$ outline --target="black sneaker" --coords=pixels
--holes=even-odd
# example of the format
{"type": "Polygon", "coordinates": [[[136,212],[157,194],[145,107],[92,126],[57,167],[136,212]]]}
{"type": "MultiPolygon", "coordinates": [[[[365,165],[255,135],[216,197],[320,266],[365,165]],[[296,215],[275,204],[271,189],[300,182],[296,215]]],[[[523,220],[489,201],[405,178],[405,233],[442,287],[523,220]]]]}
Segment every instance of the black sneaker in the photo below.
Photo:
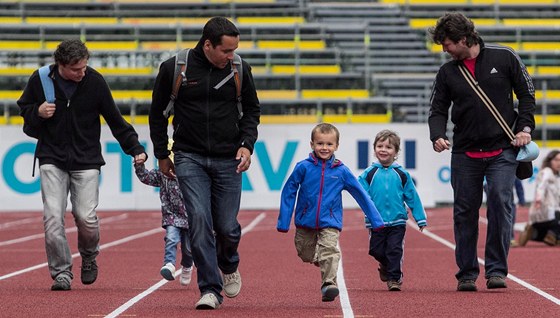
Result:
{"type": "Polygon", "coordinates": [[[378,269],[379,273],[380,280],[383,282],[387,282],[389,280],[387,274],[387,273],[384,266],[380,265],[378,269]]]}
{"type": "Polygon", "coordinates": [[[325,302],[330,302],[335,300],[335,299],[339,294],[339,289],[334,285],[329,285],[322,287],[321,291],[322,293],[322,301],[325,302]]]}
{"type": "Polygon", "coordinates": [[[458,281],[457,291],[477,291],[477,287],[475,281],[476,280],[464,279],[458,281]]]}
{"type": "Polygon", "coordinates": [[[401,287],[402,283],[401,281],[389,281],[387,282],[388,290],[391,291],[401,291],[401,287]]]}
{"type": "Polygon", "coordinates": [[[489,277],[486,283],[487,288],[490,289],[507,288],[507,285],[504,277],[494,276],[493,277],[489,277]]]}
{"type": "Polygon", "coordinates": [[[51,287],[51,290],[56,291],[64,291],[71,290],[71,279],[68,277],[64,275],[58,275],[55,279],[51,287]]]}
{"type": "Polygon", "coordinates": [[[96,281],[98,273],[98,267],[95,259],[91,260],[86,260],[82,259],[81,275],[81,279],[82,283],[86,285],[94,283],[96,281]]]}

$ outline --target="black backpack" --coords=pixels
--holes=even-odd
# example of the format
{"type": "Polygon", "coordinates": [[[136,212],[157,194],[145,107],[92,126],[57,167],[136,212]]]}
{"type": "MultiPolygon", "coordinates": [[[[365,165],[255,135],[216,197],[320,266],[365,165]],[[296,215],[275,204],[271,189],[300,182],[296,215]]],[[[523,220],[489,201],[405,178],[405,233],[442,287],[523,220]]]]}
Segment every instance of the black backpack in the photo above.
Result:
{"type": "MultiPolygon", "coordinates": [[[[174,105],[179,89],[182,84],[187,82],[186,72],[188,61],[188,56],[191,49],[182,49],[175,57],[175,68],[173,85],[169,103],[163,113],[167,119],[173,113],[174,105]]],[[[237,54],[234,54],[234,58],[231,64],[231,74],[215,86],[216,89],[220,87],[228,81],[232,77],[234,77],[236,88],[236,94],[237,106],[239,114],[239,120],[243,117],[241,92],[243,75],[243,70],[241,57],[237,54]]]]}

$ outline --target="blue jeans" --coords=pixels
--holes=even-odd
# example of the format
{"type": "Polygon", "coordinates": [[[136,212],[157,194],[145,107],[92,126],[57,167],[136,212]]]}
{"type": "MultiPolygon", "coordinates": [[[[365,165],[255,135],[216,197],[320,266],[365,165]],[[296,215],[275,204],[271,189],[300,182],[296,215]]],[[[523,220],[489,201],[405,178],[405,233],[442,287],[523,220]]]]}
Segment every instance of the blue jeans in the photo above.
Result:
{"type": "Polygon", "coordinates": [[[201,295],[211,292],[222,302],[221,292],[223,287],[220,271],[225,274],[236,272],[239,262],[238,246],[241,236],[241,227],[237,219],[240,203],[242,184],[242,174],[235,172],[239,161],[234,158],[222,158],[208,157],[192,153],[176,151],[174,160],[177,177],[184,199],[189,221],[189,231],[194,262],[197,268],[197,274],[198,284],[201,295]]]}
{"type": "Polygon", "coordinates": [[[477,252],[479,209],[482,202],[484,177],[486,177],[488,190],[487,199],[487,216],[488,222],[485,249],[485,277],[497,276],[504,277],[508,274],[507,260],[511,236],[512,226],[513,189],[517,165],[515,149],[504,149],[501,154],[490,158],[476,159],[470,158],[463,153],[453,153],[451,161],[451,183],[454,190],[454,208],[453,213],[456,247],[455,252],[456,260],[459,270],[456,274],[457,280],[468,279],[477,280],[480,271],[477,259],[477,252]]]}
{"type": "Polygon", "coordinates": [[[193,262],[191,250],[188,235],[188,230],[170,225],[165,227],[166,233],[165,238],[164,236],[165,246],[163,264],[171,263],[175,266],[176,260],[177,245],[181,242],[181,265],[186,268],[192,266],[193,262]]]}
{"type": "Polygon", "coordinates": [[[41,192],[44,206],[43,217],[44,222],[46,251],[50,275],[54,279],[59,275],[64,275],[71,279],[73,278],[72,269],[73,262],[68,242],[66,237],[64,216],[66,212],[69,194],[72,206],[72,210],[78,233],[78,250],[84,260],[94,260],[99,252],[99,223],[96,212],[99,196],[99,177],[100,171],[96,169],[69,171],[63,170],[51,164],[42,164],[40,170],[41,192]]]}

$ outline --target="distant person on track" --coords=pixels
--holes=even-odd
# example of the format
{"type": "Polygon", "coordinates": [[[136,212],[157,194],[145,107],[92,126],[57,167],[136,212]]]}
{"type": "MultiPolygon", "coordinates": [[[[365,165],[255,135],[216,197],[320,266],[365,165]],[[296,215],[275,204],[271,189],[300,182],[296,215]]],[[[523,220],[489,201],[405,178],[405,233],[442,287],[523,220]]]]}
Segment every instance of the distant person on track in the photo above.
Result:
{"type": "Polygon", "coordinates": [[[93,284],[97,278],[98,268],[96,258],[99,253],[99,221],[96,213],[99,197],[100,168],[105,164],[102,156],[100,140],[101,130],[100,115],[104,118],[116,139],[125,153],[134,157],[134,162],[139,164],[145,162],[147,156],[134,128],[124,120],[102,75],[87,65],[90,55],[84,43],[77,39],[63,40],[54,52],[55,64],[50,66],[49,77],[53,81],[56,100],[52,103],[47,103],[38,71],[32,74],[18,102],[20,113],[26,123],[37,131],[38,139],[35,155],[39,160],[41,191],[44,208],[45,243],[49,269],[53,282],[50,290],[70,290],[73,278],[72,269],[72,257],[66,236],[64,219],[69,194],[72,207],[72,212],[78,231],[78,249],[82,258],[81,277],[82,284],[93,284]]]}
{"type": "Polygon", "coordinates": [[[559,245],[560,241],[560,150],[552,150],[547,155],[542,163],[541,169],[536,178],[534,199],[529,209],[529,220],[523,232],[519,235],[519,246],[525,246],[529,240],[544,242],[546,245],[553,246],[559,245]]]}
{"type": "Polygon", "coordinates": [[[395,161],[400,150],[400,138],[394,131],[382,130],[376,135],[373,145],[373,149],[377,160],[358,177],[358,181],[369,194],[384,221],[384,228],[380,230],[371,230],[371,222],[366,218],[366,227],[370,229],[369,254],[379,262],[379,276],[382,282],[386,282],[389,291],[401,291],[403,273],[402,271],[404,248],[404,241],[408,216],[407,206],[410,210],[421,232],[427,224],[426,214],[412,179],[407,171],[395,161]]]}
{"type": "Polygon", "coordinates": [[[451,143],[447,135],[447,125],[451,104],[451,120],[454,124],[451,163],[451,182],[454,192],[454,207],[453,211],[456,261],[459,270],[456,274],[458,291],[477,291],[476,281],[480,273],[477,252],[479,212],[482,202],[484,177],[488,185],[487,214],[488,223],[485,250],[485,275],[487,289],[506,288],[506,277],[508,273],[508,256],[511,238],[513,191],[518,163],[516,159],[517,147],[529,144],[535,124],[534,116],[535,106],[534,87],[526,68],[517,54],[510,48],[492,44],[485,44],[475,29],[474,23],[460,12],[445,13],[429,31],[432,41],[440,45],[454,59],[444,64],[437,73],[432,92],[429,119],[430,138],[436,153],[451,149],[451,143]],[[486,93],[515,135],[514,142],[510,140],[486,105],[469,84],[459,69],[463,64],[472,75],[481,89],[486,93]],[[515,111],[513,92],[519,101],[518,112],[515,111]]]}
{"type": "Polygon", "coordinates": [[[162,63],[155,82],[149,117],[150,133],[160,171],[169,177],[177,176],[184,199],[188,215],[191,244],[201,298],[195,305],[196,309],[217,309],[223,301],[222,290],[226,297],[233,298],[239,294],[242,284],[239,268],[240,258],[238,248],[241,238],[241,227],[237,219],[240,207],[242,188],[242,173],[250,168],[252,154],[258,135],[257,128],[260,122],[260,106],[249,64],[244,59],[241,65],[234,66],[234,51],[238,48],[240,37],[239,29],[225,17],[213,17],[205,24],[199,43],[188,53],[188,64],[174,104],[173,139],[174,164],[169,158],[168,141],[168,118],[163,114],[169,104],[174,82],[175,56],[162,63]],[[239,99],[237,93],[236,77],[241,81],[239,99]]]}
{"type": "MultiPolygon", "coordinates": [[[[161,203],[162,221],[162,226],[166,232],[164,239],[165,243],[163,265],[160,270],[160,273],[165,279],[170,281],[175,279],[175,268],[177,249],[178,244],[180,243],[182,269],[180,275],[180,284],[186,286],[191,282],[193,263],[192,255],[188,233],[188,218],[182,195],[177,178],[171,178],[165,175],[158,169],[147,170],[143,162],[139,164],[134,164],[136,174],[138,178],[142,183],[155,187],[159,187],[159,195],[161,203]]],[[[170,158],[173,162],[173,152],[170,152],[170,158]]],[[[172,146],[173,142],[171,139],[168,145],[172,146]]]]}
{"type": "Polygon", "coordinates": [[[295,244],[298,255],[302,260],[320,267],[322,282],[321,287],[322,301],[326,302],[333,301],[339,294],[337,282],[337,273],[340,256],[340,251],[337,246],[343,220],[342,191],[347,190],[356,200],[370,221],[374,230],[383,227],[383,221],[373,202],[352,173],[341,161],[335,158],[335,153],[339,145],[339,131],[334,125],[323,123],[318,125],[312,130],[310,143],[312,151],[307,159],[298,162],[285,184],[281,194],[281,203],[277,226],[279,232],[288,233],[295,206],[295,244]]]}

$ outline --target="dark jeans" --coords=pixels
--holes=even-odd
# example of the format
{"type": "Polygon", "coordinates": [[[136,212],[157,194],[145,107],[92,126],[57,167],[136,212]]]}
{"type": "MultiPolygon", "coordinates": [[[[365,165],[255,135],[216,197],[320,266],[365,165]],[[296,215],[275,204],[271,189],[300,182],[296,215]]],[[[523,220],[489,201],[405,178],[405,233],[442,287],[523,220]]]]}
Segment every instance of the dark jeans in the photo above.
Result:
{"type": "Polygon", "coordinates": [[[487,199],[487,216],[488,222],[485,249],[485,277],[497,276],[504,277],[508,274],[507,260],[512,230],[512,199],[516,167],[517,169],[516,152],[512,148],[506,149],[499,155],[489,158],[478,159],[470,158],[463,153],[453,153],[451,161],[451,183],[454,190],[454,227],[456,246],[455,252],[456,260],[459,270],[456,274],[457,280],[468,279],[476,280],[480,272],[477,253],[479,210],[482,202],[484,177],[486,177],[488,190],[487,199]]]}
{"type": "Polygon", "coordinates": [[[185,203],[190,225],[189,232],[194,263],[197,268],[197,276],[199,289],[202,295],[210,292],[214,293],[221,303],[223,298],[221,294],[223,286],[220,270],[225,274],[236,272],[239,262],[238,246],[241,236],[241,227],[237,220],[240,204],[242,174],[235,172],[239,161],[234,158],[216,158],[203,156],[196,154],[176,151],[174,155],[176,172],[185,203]]]}
{"type": "Polygon", "coordinates": [[[406,225],[398,226],[386,227],[378,231],[370,230],[369,255],[373,256],[380,264],[380,268],[386,273],[389,280],[396,281],[401,281],[403,274],[402,269],[404,246],[404,240],[406,229],[406,225]]]}

